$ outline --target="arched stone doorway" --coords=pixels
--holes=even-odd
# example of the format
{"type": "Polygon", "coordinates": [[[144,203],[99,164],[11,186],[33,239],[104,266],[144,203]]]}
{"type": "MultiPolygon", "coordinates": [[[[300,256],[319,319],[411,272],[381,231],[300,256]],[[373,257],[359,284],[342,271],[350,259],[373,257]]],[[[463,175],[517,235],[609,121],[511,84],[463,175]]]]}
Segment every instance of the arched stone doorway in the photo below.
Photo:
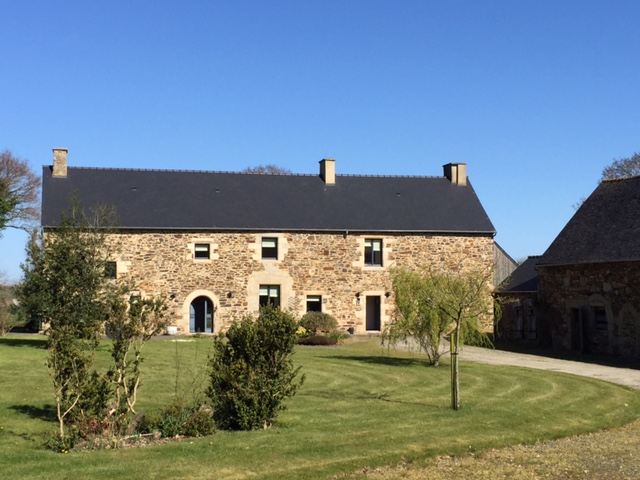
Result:
{"type": "Polygon", "coordinates": [[[201,295],[193,299],[190,304],[189,311],[189,333],[214,333],[214,305],[212,300],[206,296],[201,295]]]}

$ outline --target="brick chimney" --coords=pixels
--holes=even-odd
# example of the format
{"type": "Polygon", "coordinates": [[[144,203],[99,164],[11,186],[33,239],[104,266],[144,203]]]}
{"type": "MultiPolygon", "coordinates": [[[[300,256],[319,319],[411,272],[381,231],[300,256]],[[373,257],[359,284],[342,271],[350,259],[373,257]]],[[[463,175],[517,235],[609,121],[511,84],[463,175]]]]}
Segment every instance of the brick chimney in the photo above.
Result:
{"type": "Polygon", "coordinates": [[[463,186],[467,186],[466,163],[450,163],[443,166],[444,172],[444,176],[453,184],[463,186]]]}
{"type": "Polygon", "coordinates": [[[60,148],[53,148],[53,171],[52,175],[55,177],[67,177],[67,157],[68,149],[60,148]]]}
{"type": "Polygon", "coordinates": [[[335,159],[329,158],[325,158],[319,162],[320,164],[320,178],[324,181],[326,185],[335,185],[335,159]]]}

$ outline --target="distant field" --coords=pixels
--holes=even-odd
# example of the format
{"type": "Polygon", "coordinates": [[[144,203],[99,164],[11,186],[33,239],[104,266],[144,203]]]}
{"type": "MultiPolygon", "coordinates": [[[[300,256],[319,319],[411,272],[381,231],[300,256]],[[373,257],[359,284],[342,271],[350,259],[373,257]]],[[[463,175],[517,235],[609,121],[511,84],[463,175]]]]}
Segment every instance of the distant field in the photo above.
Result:
{"type": "MultiPolygon", "coordinates": [[[[123,479],[138,478],[231,478],[322,478],[407,461],[422,463],[439,454],[457,455],[509,445],[526,444],[622,425],[640,417],[639,393],[611,384],[551,372],[463,363],[461,367],[461,411],[450,410],[449,366],[427,367],[417,355],[381,348],[376,339],[351,343],[338,347],[298,347],[295,357],[308,378],[274,429],[249,432],[219,432],[208,438],[186,440],[150,447],[95,451],[74,451],[63,456],[43,449],[43,433],[55,429],[50,381],[45,366],[46,353],[42,337],[0,337],[0,471],[3,479],[44,478],[48,479],[79,478],[123,479]]],[[[204,386],[210,339],[198,339],[192,342],[152,341],[147,347],[139,409],[154,412],[170,402],[176,392],[185,395],[204,386]]],[[[108,359],[107,343],[99,351],[100,364],[108,359]]]]}

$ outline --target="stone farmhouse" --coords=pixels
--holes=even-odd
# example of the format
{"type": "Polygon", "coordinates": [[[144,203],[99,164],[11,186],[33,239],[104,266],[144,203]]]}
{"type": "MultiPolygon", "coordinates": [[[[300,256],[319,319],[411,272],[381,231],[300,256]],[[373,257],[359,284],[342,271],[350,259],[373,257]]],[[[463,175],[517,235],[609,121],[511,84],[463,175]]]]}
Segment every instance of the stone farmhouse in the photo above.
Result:
{"type": "Polygon", "coordinates": [[[118,230],[108,240],[114,246],[111,276],[133,278],[143,295],[166,295],[170,300],[173,329],[181,333],[215,333],[233,321],[269,303],[292,310],[297,316],[316,309],[334,315],[342,329],[357,333],[379,332],[390,319],[393,303],[389,271],[392,266],[454,268],[479,266],[491,268],[495,260],[494,228],[468,180],[464,163],[444,165],[443,176],[431,177],[338,175],[335,159],[320,160],[319,175],[259,174],[197,171],[84,168],[67,166],[67,149],[54,149],[54,165],[43,167],[42,225],[46,233],[53,231],[74,192],[85,209],[100,204],[114,205],[119,218],[118,230]]]}
{"type": "Polygon", "coordinates": [[[640,177],[603,181],[582,205],[542,256],[529,258],[497,290],[495,296],[503,304],[505,313],[498,329],[503,338],[519,341],[536,340],[536,344],[562,350],[633,359],[640,358],[640,177]]]}

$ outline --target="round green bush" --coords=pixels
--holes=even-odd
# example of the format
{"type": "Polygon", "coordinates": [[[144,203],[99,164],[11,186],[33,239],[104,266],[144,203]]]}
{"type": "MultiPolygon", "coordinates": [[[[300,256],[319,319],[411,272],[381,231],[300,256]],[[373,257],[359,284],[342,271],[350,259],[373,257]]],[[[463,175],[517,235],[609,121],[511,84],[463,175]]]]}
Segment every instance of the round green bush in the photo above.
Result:
{"type": "Polygon", "coordinates": [[[312,311],[303,315],[299,323],[299,325],[305,328],[311,335],[315,335],[320,332],[325,333],[330,333],[336,331],[338,327],[338,321],[332,316],[322,312],[312,311]]]}

